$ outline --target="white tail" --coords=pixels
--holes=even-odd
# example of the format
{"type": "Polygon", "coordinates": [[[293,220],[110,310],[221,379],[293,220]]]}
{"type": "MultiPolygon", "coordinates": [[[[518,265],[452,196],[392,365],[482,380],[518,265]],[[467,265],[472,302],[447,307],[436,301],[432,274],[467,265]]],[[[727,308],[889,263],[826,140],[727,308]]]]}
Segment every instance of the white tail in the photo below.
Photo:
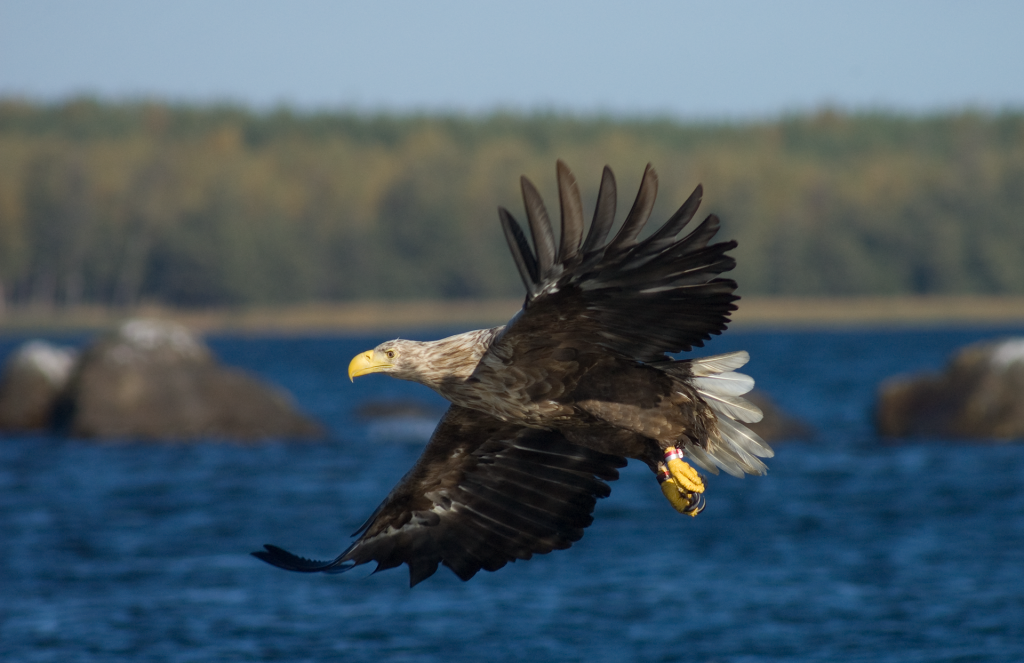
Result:
{"type": "Polygon", "coordinates": [[[749,362],[749,354],[744,351],[730,353],[688,361],[691,377],[686,379],[717,415],[718,425],[717,433],[709,436],[706,450],[689,444],[686,450],[693,460],[710,471],[716,471],[716,466],[735,476],[742,476],[746,473],[764,475],[768,468],[757,457],[772,457],[775,453],[761,438],[738,422],[753,423],[761,421],[763,414],[759,407],[740,397],[754,388],[754,380],[749,376],[734,371],[749,362]]]}

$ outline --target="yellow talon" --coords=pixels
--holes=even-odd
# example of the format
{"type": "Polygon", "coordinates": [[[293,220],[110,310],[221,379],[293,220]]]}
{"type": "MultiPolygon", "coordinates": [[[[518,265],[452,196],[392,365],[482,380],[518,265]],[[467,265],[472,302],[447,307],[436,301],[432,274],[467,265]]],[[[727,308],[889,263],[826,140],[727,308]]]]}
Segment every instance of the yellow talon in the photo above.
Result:
{"type": "Polygon", "coordinates": [[[681,450],[670,447],[665,452],[665,461],[671,476],[686,492],[703,493],[705,489],[704,483],[699,475],[694,468],[682,460],[683,454],[681,450]]]}
{"type": "Polygon", "coordinates": [[[674,480],[670,478],[662,483],[661,486],[663,493],[674,509],[680,513],[694,517],[702,510],[703,504],[703,500],[696,499],[700,495],[693,493],[686,494],[680,491],[679,487],[675,484],[674,480]],[[692,495],[695,499],[692,502],[688,497],[692,495]],[[694,507],[698,504],[698,508],[694,507]]]}
{"type": "MultiPolygon", "coordinates": [[[[685,490],[671,474],[665,463],[659,463],[658,470],[658,478],[663,494],[675,510],[685,515],[695,517],[705,508],[705,501],[703,496],[700,492],[685,490]]],[[[686,464],[687,469],[693,470],[686,464]]],[[[703,484],[699,486],[703,491],[703,484]]]]}

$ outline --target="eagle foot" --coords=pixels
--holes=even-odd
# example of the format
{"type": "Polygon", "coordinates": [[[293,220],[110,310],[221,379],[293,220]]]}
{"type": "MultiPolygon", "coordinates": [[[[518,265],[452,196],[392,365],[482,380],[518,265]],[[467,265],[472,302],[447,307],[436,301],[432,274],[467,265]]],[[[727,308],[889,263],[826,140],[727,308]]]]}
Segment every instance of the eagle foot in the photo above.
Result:
{"type": "Polygon", "coordinates": [[[685,455],[680,448],[670,447],[664,451],[664,462],[670,475],[681,488],[687,492],[698,493],[703,493],[705,489],[703,481],[695,469],[682,460],[685,455]]]}
{"type": "Polygon", "coordinates": [[[674,509],[680,513],[694,517],[704,510],[706,504],[704,494],[684,489],[678,484],[664,464],[659,464],[658,478],[663,493],[674,509]]]}

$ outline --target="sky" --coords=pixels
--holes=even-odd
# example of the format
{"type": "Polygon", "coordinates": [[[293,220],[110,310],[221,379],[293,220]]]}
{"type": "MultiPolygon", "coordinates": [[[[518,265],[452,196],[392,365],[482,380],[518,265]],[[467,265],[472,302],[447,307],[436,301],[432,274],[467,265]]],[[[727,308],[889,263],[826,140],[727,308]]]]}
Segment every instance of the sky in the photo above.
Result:
{"type": "Polygon", "coordinates": [[[299,111],[350,109],[366,111],[483,113],[498,110],[712,119],[762,118],[821,109],[926,113],[970,108],[984,110],[1024,109],[1024,1],[812,0],[635,1],[631,2],[507,0],[503,2],[292,0],[284,3],[259,0],[0,0],[0,96],[53,102],[84,94],[110,100],[156,99],[202,103],[231,102],[263,110],[285,105],[299,111]]]}

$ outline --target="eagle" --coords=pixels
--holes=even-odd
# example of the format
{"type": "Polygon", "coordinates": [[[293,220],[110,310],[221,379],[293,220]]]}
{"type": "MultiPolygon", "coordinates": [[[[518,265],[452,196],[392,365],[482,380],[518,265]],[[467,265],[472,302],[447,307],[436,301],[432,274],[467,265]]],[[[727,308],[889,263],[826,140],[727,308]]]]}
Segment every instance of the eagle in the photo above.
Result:
{"type": "Polygon", "coordinates": [[[390,340],[356,356],[349,365],[349,378],[377,372],[426,385],[451,402],[417,462],[355,533],[358,539],[332,561],[307,560],[270,544],[252,555],[291,571],[337,573],[373,561],[378,571],[408,564],[411,587],[434,574],[441,563],[463,580],[532,556],[570,547],[592,522],[596,500],[610,495],[609,484],[630,458],[648,465],[672,508],[693,517],[705,509],[703,478],[684,458],[710,473],[765,475],[772,448],[742,424],[760,421],[762,411],[741,397],[754,386],[751,377],[735,371],[750,359],[746,351],[682,360],[673,355],[691,350],[725,330],[736,305],[736,282],[719,276],[733,268],[735,241],[711,243],[721,223],[713,214],[684,235],[703,197],[700,185],[661,227],[641,239],[656,198],[659,177],[648,164],[632,208],[611,240],[617,201],[615,177],[606,165],[588,233],[576,178],[561,159],[556,168],[561,217],[560,238],[556,244],[548,212],[535,186],[525,177],[519,179],[533,247],[509,210],[499,206],[500,222],[527,295],[522,309],[505,325],[432,341],[390,340]]]}

